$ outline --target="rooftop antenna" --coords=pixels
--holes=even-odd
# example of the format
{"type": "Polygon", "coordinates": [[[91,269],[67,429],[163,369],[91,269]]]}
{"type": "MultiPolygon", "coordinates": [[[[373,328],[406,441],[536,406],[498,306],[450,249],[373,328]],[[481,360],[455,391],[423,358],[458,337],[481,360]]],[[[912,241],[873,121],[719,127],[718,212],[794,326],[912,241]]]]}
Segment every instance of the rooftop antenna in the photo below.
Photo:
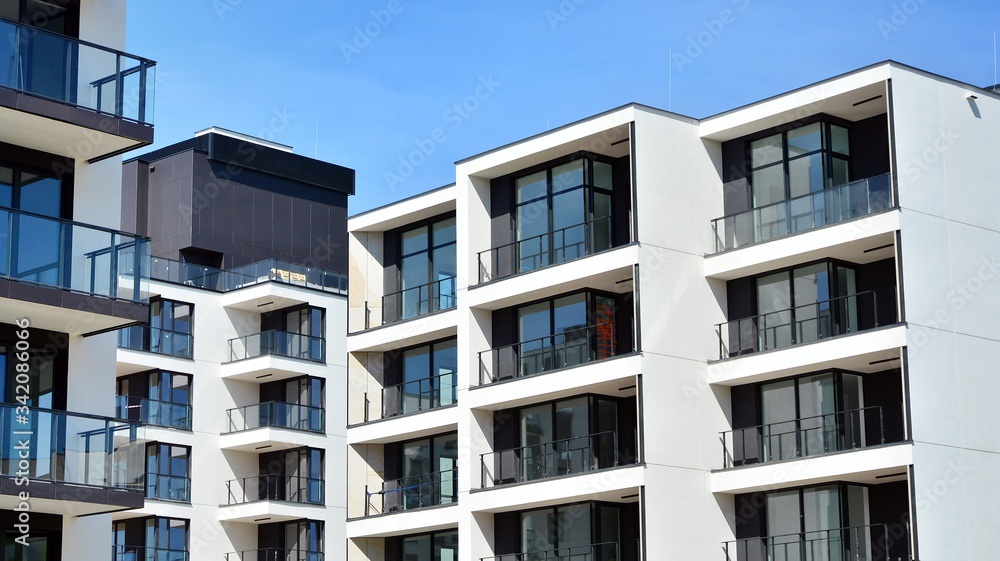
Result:
{"type": "Polygon", "coordinates": [[[316,118],[315,133],[314,155],[315,156],[313,157],[318,159],[318,117],[316,118]]]}
{"type": "Polygon", "coordinates": [[[995,32],[993,35],[994,67],[994,80],[993,91],[995,92],[997,88],[998,81],[997,76],[997,35],[995,32]]]}
{"type": "Polygon", "coordinates": [[[672,111],[672,68],[673,64],[672,51],[672,45],[669,49],[669,53],[668,58],[669,58],[668,77],[668,111],[672,111]]]}

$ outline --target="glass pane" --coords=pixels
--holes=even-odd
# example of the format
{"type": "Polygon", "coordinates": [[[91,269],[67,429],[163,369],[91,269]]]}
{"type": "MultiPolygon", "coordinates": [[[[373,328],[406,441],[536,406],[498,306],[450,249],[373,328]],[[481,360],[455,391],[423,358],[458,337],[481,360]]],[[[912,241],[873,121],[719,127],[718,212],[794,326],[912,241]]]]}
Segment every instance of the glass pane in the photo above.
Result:
{"type": "Polygon", "coordinates": [[[832,160],[832,186],[838,186],[843,185],[849,182],[849,165],[848,161],[840,158],[834,157],[832,160]]]}
{"type": "MultiPolygon", "coordinates": [[[[856,295],[858,291],[856,283],[856,274],[855,270],[847,267],[837,266],[836,268],[838,284],[836,294],[831,296],[842,297],[836,308],[841,315],[840,320],[840,324],[846,332],[855,332],[859,329],[858,324],[858,313],[859,297],[842,298],[851,295],[856,295]]],[[[868,299],[863,299],[860,301],[871,306],[872,300],[868,299]]]]}
{"type": "Polygon", "coordinates": [[[13,173],[14,175],[13,169],[0,166],[0,206],[5,207],[12,207],[13,203],[13,173]]]}
{"type": "Polygon", "coordinates": [[[430,504],[449,504],[457,501],[458,496],[456,467],[458,450],[457,434],[434,438],[434,458],[436,462],[434,471],[439,472],[436,488],[430,489],[432,495],[430,504]]]}
{"type": "Polygon", "coordinates": [[[554,439],[554,428],[552,424],[552,405],[544,405],[522,409],[520,413],[520,426],[522,453],[522,472],[524,480],[530,480],[548,477],[554,474],[552,465],[554,460],[550,444],[554,439]]]}
{"type": "Polygon", "coordinates": [[[772,136],[751,142],[751,167],[755,168],[781,161],[783,157],[782,148],[781,135],[777,134],[772,136]]]}
{"type": "Polygon", "coordinates": [[[798,456],[797,436],[795,422],[796,417],[795,380],[787,380],[763,385],[761,389],[761,403],[763,428],[761,436],[765,461],[774,461],[794,458],[798,456]]]}
{"type": "Polygon", "coordinates": [[[842,527],[841,505],[839,489],[835,486],[829,486],[804,490],[802,494],[803,516],[803,527],[807,548],[807,560],[812,561],[839,561],[843,559],[844,547],[843,539],[840,532],[828,532],[842,527]]]}
{"type": "Polygon", "coordinates": [[[428,241],[427,236],[428,230],[426,226],[404,232],[401,236],[401,255],[408,255],[420,251],[428,250],[428,241]]]}
{"type": "Polygon", "coordinates": [[[830,125],[831,131],[831,148],[834,152],[845,155],[849,155],[849,134],[848,129],[835,125],[830,125]]]}
{"type": "Polygon", "coordinates": [[[17,231],[15,268],[12,272],[15,277],[47,284],[61,285],[64,279],[62,278],[65,267],[60,267],[61,251],[64,247],[63,240],[64,229],[60,223],[37,217],[23,215],[14,217],[15,226],[17,231]]]}
{"type": "Polygon", "coordinates": [[[521,242],[517,246],[518,271],[528,271],[537,269],[550,264],[549,249],[551,236],[547,235],[550,230],[548,203],[546,197],[536,201],[518,206],[516,210],[516,239],[521,242]]]}
{"type": "Polygon", "coordinates": [[[591,504],[583,504],[558,508],[558,519],[557,538],[560,551],[560,559],[589,559],[589,548],[585,547],[592,544],[591,531],[591,504]]]}
{"type": "Polygon", "coordinates": [[[587,214],[585,202],[585,191],[581,189],[575,189],[554,196],[552,202],[552,260],[556,263],[577,259],[586,255],[586,228],[583,223],[587,221],[587,214]]]}
{"type": "Polygon", "coordinates": [[[551,368],[549,356],[552,343],[551,333],[550,305],[548,301],[523,307],[518,309],[518,327],[520,344],[517,349],[520,362],[520,371],[522,375],[534,374],[551,368]]]}
{"type": "Polygon", "coordinates": [[[552,333],[557,334],[561,333],[578,331],[587,326],[587,308],[586,303],[587,297],[587,293],[579,293],[555,299],[553,302],[554,312],[554,323],[552,333]]]}
{"type": "Polygon", "coordinates": [[[433,231],[432,236],[432,241],[435,246],[440,246],[448,243],[452,243],[456,241],[456,218],[450,218],[434,223],[432,226],[433,231]]]}
{"type": "Polygon", "coordinates": [[[555,465],[554,475],[563,475],[588,471],[591,465],[592,453],[588,436],[590,432],[589,415],[589,398],[583,397],[563,401],[556,403],[555,420],[555,436],[557,441],[553,447],[554,461],[555,465]]]}
{"type": "Polygon", "coordinates": [[[611,190],[613,187],[613,166],[607,163],[594,161],[593,164],[593,171],[594,175],[593,182],[593,186],[598,188],[611,190]]]}
{"type": "Polygon", "coordinates": [[[770,537],[768,544],[768,555],[766,559],[774,561],[804,561],[800,556],[798,535],[801,530],[799,491],[767,492],[765,505],[766,513],[766,535],[770,537]]]}
{"type": "Polygon", "coordinates": [[[831,295],[830,277],[827,263],[821,263],[796,269],[792,272],[794,297],[795,334],[797,343],[813,341],[836,334],[836,318],[833,313],[837,304],[830,302],[831,295]]]}
{"type": "Polygon", "coordinates": [[[552,168],[552,190],[553,194],[584,185],[584,166],[585,160],[581,160],[575,161],[552,168]]]}
{"type": "Polygon", "coordinates": [[[536,199],[545,197],[547,194],[547,172],[542,171],[515,180],[516,197],[516,201],[519,205],[536,199]]]}
{"type": "Polygon", "coordinates": [[[787,135],[788,149],[788,157],[793,158],[795,156],[822,149],[822,145],[821,123],[814,123],[789,131],[787,135]]]}
{"type": "MultiPolygon", "coordinates": [[[[555,518],[552,509],[545,509],[521,514],[521,526],[522,536],[521,551],[528,554],[548,551],[555,548],[556,537],[555,532],[555,518]]],[[[528,555],[524,561],[535,561],[545,558],[528,555]]]]}
{"type": "Polygon", "coordinates": [[[823,153],[818,153],[788,161],[790,193],[792,198],[811,193],[822,191],[825,187],[825,180],[823,162],[824,157],[823,153]]]}
{"type": "Polygon", "coordinates": [[[62,197],[62,182],[53,178],[38,176],[24,172],[21,173],[20,201],[19,208],[26,211],[53,217],[60,217],[62,197]]]}
{"type": "Polygon", "coordinates": [[[791,310],[791,289],[788,272],[783,272],[762,277],[757,280],[757,305],[758,315],[756,328],[758,332],[759,344],[758,350],[762,350],[787,346],[791,344],[792,339],[791,310]]]}
{"type": "Polygon", "coordinates": [[[456,260],[456,247],[453,243],[442,247],[439,247],[433,250],[432,263],[432,277],[429,282],[450,278],[456,276],[457,269],[456,260]]]}
{"type": "Polygon", "coordinates": [[[431,540],[431,536],[427,535],[420,535],[422,536],[408,537],[403,539],[403,559],[407,561],[432,561],[431,540]]]}
{"type": "Polygon", "coordinates": [[[457,532],[443,532],[434,535],[434,561],[458,561],[458,539],[457,532]]]}
{"type": "Polygon", "coordinates": [[[431,355],[429,347],[425,346],[404,351],[403,356],[403,381],[408,383],[414,381],[426,379],[430,373],[430,361],[431,355]]]}
{"type": "Polygon", "coordinates": [[[785,200],[785,184],[783,167],[780,165],[775,165],[763,169],[755,170],[752,175],[752,184],[753,204],[755,208],[785,200]]]}
{"type": "Polygon", "coordinates": [[[591,225],[592,247],[590,252],[599,252],[610,248],[612,237],[611,196],[603,193],[595,192],[593,195],[594,204],[593,221],[591,225]]]}
{"type": "Polygon", "coordinates": [[[802,455],[815,455],[838,451],[839,427],[837,412],[837,399],[834,374],[822,374],[800,378],[799,383],[799,407],[802,450],[802,455]]]}

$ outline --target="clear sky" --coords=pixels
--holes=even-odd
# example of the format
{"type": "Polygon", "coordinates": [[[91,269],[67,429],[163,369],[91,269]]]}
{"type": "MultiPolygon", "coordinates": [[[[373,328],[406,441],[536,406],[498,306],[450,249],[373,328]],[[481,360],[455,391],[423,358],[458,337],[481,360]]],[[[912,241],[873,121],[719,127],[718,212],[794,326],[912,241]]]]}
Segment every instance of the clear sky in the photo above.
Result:
{"type": "Polygon", "coordinates": [[[352,214],[454,182],[454,161],[634,101],[701,118],[889,58],[982,87],[994,83],[994,34],[1000,31],[1000,4],[994,0],[853,0],[832,2],[744,0],[673,1],[587,0],[132,0],[129,4],[127,51],[158,61],[155,119],[157,147],[188,139],[195,131],[214,125],[292,145],[295,152],[357,169],[357,195],[349,202],[352,214]]]}

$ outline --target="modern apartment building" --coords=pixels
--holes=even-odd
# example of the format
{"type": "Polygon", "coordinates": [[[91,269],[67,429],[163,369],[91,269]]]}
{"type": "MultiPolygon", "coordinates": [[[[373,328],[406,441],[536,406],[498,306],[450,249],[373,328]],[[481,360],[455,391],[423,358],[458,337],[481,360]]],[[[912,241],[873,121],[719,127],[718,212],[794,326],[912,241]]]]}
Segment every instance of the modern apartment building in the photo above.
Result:
{"type": "Polygon", "coordinates": [[[113,560],[321,561],[332,546],[339,553],[346,513],[342,475],[345,461],[346,293],[347,237],[347,198],[354,193],[354,170],[291,153],[291,147],[212,127],[185,141],[125,161],[122,183],[122,224],[150,240],[148,316],[142,322],[119,331],[116,375],[117,417],[144,426],[139,457],[145,501],[141,508],[113,513],[113,560]]]}
{"type": "Polygon", "coordinates": [[[150,245],[146,238],[121,229],[121,152],[150,144],[153,139],[152,115],[155,62],[125,52],[125,2],[0,0],[0,357],[0,548],[6,561],[108,559],[112,554],[112,513],[143,505],[141,440],[146,437],[140,425],[115,417],[116,329],[141,321],[149,315],[149,279],[143,272],[150,245]],[[140,273],[120,277],[120,267],[130,268],[140,273]]]}
{"type": "Polygon", "coordinates": [[[1000,428],[990,413],[997,384],[989,357],[1000,350],[998,267],[1000,191],[988,185],[1000,100],[996,93],[888,61],[700,120],[633,103],[460,161],[453,184],[349,219],[347,559],[372,561],[683,560],[687,561],[983,559],[993,557],[991,506],[999,500],[1000,428]]]}

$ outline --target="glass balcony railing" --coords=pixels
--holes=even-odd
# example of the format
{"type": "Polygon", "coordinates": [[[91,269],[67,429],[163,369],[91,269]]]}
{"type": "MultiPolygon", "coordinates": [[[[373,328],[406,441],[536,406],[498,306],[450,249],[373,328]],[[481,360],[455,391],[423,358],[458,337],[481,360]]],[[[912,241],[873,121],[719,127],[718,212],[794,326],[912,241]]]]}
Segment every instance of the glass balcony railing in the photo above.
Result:
{"type": "Polygon", "coordinates": [[[387,323],[396,318],[403,320],[426,315],[436,312],[453,308],[457,305],[457,292],[456,277],[453,276],[388,294],[382,298],[383,323],[387,323]]]}
{"type": "MultiPolygon", "coordinates": [[[[873,525],[804,532],[792,534],[735,540],[723,543],[725,561],[792,560],[855,561],[897,561],[897,556],[891,554],[898,544],[906,545],[908,541],[908,531],[905,527],[894,533],[888,524],[873,525]]],[[[902,559],[910,559],[909,554],[902,559]]]]}
{"type": "Polygon", "coordinates": [[[609,322],[569,330],[552,335],[491,349],[479,353],[480,371],[480,385],[516,378],[534,375],[548,371],[576,366],[613,357],[617,354],[616,331],[615,324],[609,322]]]}
{"type": "Polygon", "coordinates": [[[348,279],[346,275],[275,259],[269,259],[227,270],[197,265],[159,257],[151,257],[150,277],[154,280],[211,290],[218,292],[227,292],[268,282],[275,282],[343,295],[348,292],[348,279]]]}
{"type": "Polygon", "coordinates": [[[506,554],[480,558],[480,561],[601,561],[621,559],[619,552],[620,546],[618,542],[606,542],[604,543],[565,547],[547,550],[539,550],[530,552],[506,554]]]}
{"type": "Polygon", "coordinates": [[[125,395],[116,395],[116,402],[117,415],[119,419],[126,419],[140,422],[144,424],[183,429],[191,429],[192,407],[189,405],[155,400],[125,395]]]}
{"type": "Polygon", "coordinates": [[[456,503],[458,499],[457,468],[402,478],[383,482],[380,489],[376,491],[369,491],[367,484],[365,490],[366,497],[365,508],[365,516],[377,515],[456,503]]]}
{"type": "Polygon", "coordinates": [[[283,402],[271,401],[226,410],[229,421],[229,432],[236,432],[264,427],[284,428],[322,433],[325,429],[325,409],[322,408],[283,402]]]}
{"type": "Polygon", "coordinates": [[[788,236],[820,227],[882,212],[893,207],[891,174],[884,174],[796,197],[713,220],[712,225],[716,242],[716,253],[788,236]]]}
{"type": "Polygon", "coordinates": [[[611,248],[612,244],[612,220],[610,216],[605,216],[596,219],[478,252],[479,276],[480,283],[520,274],[581,258],[611,248]]]}
{"type": "Polygon", "coordinates": [[[720,437],[723,443],[724,469],[745,465],[790,460],[848,450],[855,450],[887,443],[883,407],[872,406],[864,408],[855,409],[721,432],[720,437]]]}
{"type": "Polygon", "coordinates": [[[151,548],[143,546],[119,545],[114,545],[112,548],[112,561],[189,561],[190,557],[188,552],[184,550],[159,548],[151,548]]]}
{"type": "Polygon", "coordinates": [[[118,348],[141,351],[183,358],[192,358],[193,350],[193,336],[189,333],[179,332],[145,326],[132,326],[119,330],[118,348]]]}
{"type": "Polygon", "coordinates": [[[148,125],[152,125],[155,79],[155,62],[102,46],[5,19],[0,20],[0,66],[0,86],[82,108],[148,125]]]}
{"type": "Polygon", "coordinates": [[[142,492],[145,448],[137,441],[144,431],[137,423],[95,416],[36,408],[25,409],[13,404],[2,404],[0,408],[0,475],[83,485],[88,485],[142,492]],[[25,460],[28,466],[24,469],[25,460]]]}
{"type": "Polygon", "coordinates": [[[184,502],[190,503],[191,479],[186,476],[176,476],[151,473],[146,475],[145,479],[146,483],[146,498],[151,499],[184,502]]]}
{"type": "Polygon", "coordinates": [[[225,561],[324,561],[324,554],[321,552],[297,549],[267,548],[227,553],[225,556],[225,561]]]}
{"type": "Polygon", "coordinates": [[[618,435],[614,430],[594,434],[535,444],[481,455],[481,484],[482,488],[584,473],[619,466],[618,435]]]}
{"type": "Polygon", "coordinates": [[[120,267],[127,262],[133,270],[147,271],[149,259],[149,239],[109,229],[7,208],[0,208],[0,277],[100,296],[147,303],[149,295],[149,274],[123,276],[118,274],[120,267]]]}
{"type": "Polygon", "coordinates": [[[325,338],[276,330],[270,330],[263,332],[235,338],[228,341],[230,351],[229,362],[270,355],[301,359],[319,362],[325,362],[325,338]]]}
{"type": "Polygon", "coordinates": [[[382,396],[382,418],[386,418],[433,409],[457,403],[457,384],[456,371],[442,373],[432,377],[389,386],[381,390],[382,396]]]}
{"type": "Polygon", "coordinates": [[[325,481],[320,479],[274,474],[266,474],[226,481],[227,495],[227,505],[233,505],[261,501],[280,501],[304,504],[324,504],[325,481]]]}
{"type": "Polygon", "coordinates": [[[867,291],[723,323],[715,325],[719,343],[719,358],[723,359],[753,352],[782,348],[862,331],[897,322],[895,317],[879,318],[877,295],[875,291],[867,291]]]}

